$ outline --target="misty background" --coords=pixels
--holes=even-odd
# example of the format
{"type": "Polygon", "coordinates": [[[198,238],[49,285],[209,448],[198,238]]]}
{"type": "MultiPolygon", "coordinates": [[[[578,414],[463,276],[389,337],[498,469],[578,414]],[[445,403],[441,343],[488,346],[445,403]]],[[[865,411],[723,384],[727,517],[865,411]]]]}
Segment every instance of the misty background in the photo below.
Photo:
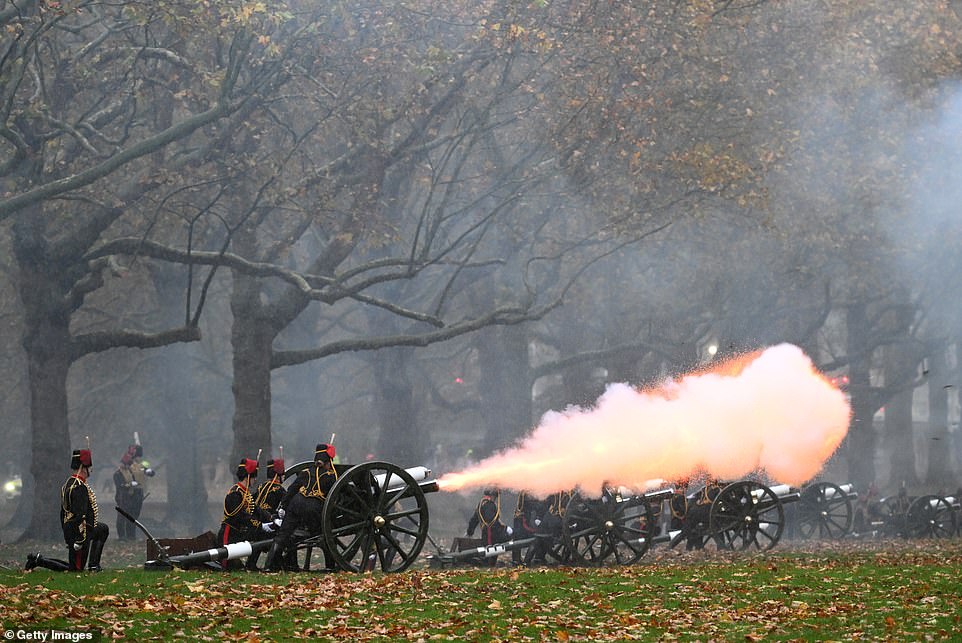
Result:
{"type": "MultiPolygon", "coordinates": [[[[73,449],[92,445],[94,486],[103,507],[113,506],[111,474],[137,431],[156,471],[143,516],[159,535],[188,535],[215,528],[235,463],[263,448],[262,465],[282,447],[288,464],[306,460],[333,434],[342,463],[379,459],[447,474],[519,441],[546,411],[591,404],[613,381],[643,387],[736,353],[785,342],[797,344],[849,394],[854,414],[848,436],[823,475],[833,482],[948,493],[962,485],[962,435],[959,428],[962,216],[962,2],[781,2],[511,3],[306,3],[216,3],[200,14],[178,1],[164,15],[131,3],[76,3],[76,12],[49,11],[41,2],[0,3],[0,83],[3,99],[0,169],[0,479],[24,485],[0,498],[1,537],[57,537],[56,498],[73,449]]],[[[463,497],[450,516],[470,511],[476,499],[463,497]]]]}

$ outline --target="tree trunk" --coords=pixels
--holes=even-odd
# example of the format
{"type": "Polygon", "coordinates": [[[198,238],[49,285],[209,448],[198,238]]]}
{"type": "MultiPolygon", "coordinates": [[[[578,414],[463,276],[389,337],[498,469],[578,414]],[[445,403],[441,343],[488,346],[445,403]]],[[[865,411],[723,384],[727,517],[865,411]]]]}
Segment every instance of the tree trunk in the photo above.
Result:
{"type": "Polygon", "coordinates": [[[947,493],[952,492],[955,488],[951,467],[949,431],[949,416],[948,393],[950,386],[946,356],[947,346],[941,346],[934,350],[928,360],[928,385],[929,407],[928,434],[929,439],[927,443],[928,459],[925,481],[931,486],[944,489],[947,493]]]}
{"type": "Polygon", "coordinates": [[[271,436],[271,368],[272,346],[276,334],[272,324],[263,315],[263,307],[260,301],[261,289],[258,280],[235,272],[233,276],[233,290],[231,294],[231,308],[233,315],[231,334],[233,353],[233,376],[232,389],[235,405],[232,425],[233,429],[233,442],[229,464],[231,473],[242,458],[254,458],[260,448],[268,457],[272,453],[271,436]]]}
{"type": "Polygon", "coordinates": [[[381,431],[378,438],[377,457],[405,467],[415,466],[425,461],[428,438],[420,429],[417,419],[414,388],[412,383],[411,362],[414,357],[414,348],[399,347],[379,350],[375,353],[373,363],[378,394],[375,402],[377,415],[381,431]]]}
{"type": "Polygon", "coordinates": [[[847,352],[849,356],[849,388],[853,412],[850,429],[846,438],[845,452],[849,471],[849,479],[860,489],[867,489],[876,479],[875,455],[876,447],[876,438],[873,420],[877,407],[871,388],[870,375],[871,355],[865,341],[865,333],[868,325],[865,304],[854,303],[849,306],[846,317],[847,337],[847,352]]]}
{"type": "MultiPolygon", "coordinates": [[[[18,243],[17,254],[20,265],[20,293],[25,315],[23,342],[28,368],[31,420],[31,474],[33,478],[33,507],[29,523],[23,537],[44,540],[60,540],[62,536],[59,520],[60,489],[69,472],[71,445],[68,427],[67,379],[70,363],[69,313],[63,307],[64,294],[60,290],[56,267],[47,263],[43,254],[35,249],[31,251],[18,243]]],[[[95,453],[93,457],[94,466],[104,466],[110,460],[95,453]]],[[[83,444],[74,448],[86,448],[83,444]]]]}
{"type": "Polygon", "coordinates": [[[914,428],[912,414],[912,403],[913,391],[909,389],[898,393],[889,400],[885,407],[884,425],[886,444],[891,450],[890,463],[890,482],[895,485],[900,486],[904,483],[908,488],[913,486],[918,482],[915,467],[916,454],[914,446],[914,428]]]}
{"type": "MultiPolygon", "coordinates": [[[[166,510],[165,523],[176,531],[183,527],[190,534],[197,534],[210,527],[212,517],[208,507],[208,494],[201,470],[201,459],[198,455],[197,397],[195,393],[197,383],[193,374],[191,355],[192,346],[184,345],[174,345],[165,349],[158,361],[158,399],[163,407],[155,409],[163,432],[159,441],[164,445],[167,457],[165,462],[168,500],[166,510]]],[[[148,460],[154,460],[150,453],[145,453],[148,460]]]]}
{"type": "Polygon", "coordinates": [[[484,456],[509,446],[520,437],[529,433],[532,426],[532,382],[528,350],[528,333],[522,325],[488,328],[480,334],[476,343],[479,357],[481,407],[485,425],[485,438],[479,456],[484,456]]]}

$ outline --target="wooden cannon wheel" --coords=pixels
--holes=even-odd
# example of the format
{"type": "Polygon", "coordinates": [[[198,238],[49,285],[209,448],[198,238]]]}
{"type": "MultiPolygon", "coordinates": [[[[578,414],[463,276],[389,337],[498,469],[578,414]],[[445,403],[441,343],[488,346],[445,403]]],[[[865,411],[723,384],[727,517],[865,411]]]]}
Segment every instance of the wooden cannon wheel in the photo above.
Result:
{"type": "Polygon", "coordinates": [[[948,538],[956,535],[957,521],[954,509],[945,497],[934,495],[924,495],[915,499],[910,505],[905,517],[905,523],[906,535],[921,538],[948,538]]]}
{"type": "Polygon", "coordinates": [[[562,536],[565,547],[570,553],[572,563],[596,566],[607,564],[629,565],[638,561],[649,549],[654,525],[653,512],[650,505],[641,498],[635,497],[625,498],[606,492],[600,499],[592,499],[574,495],[568,504],[563,519],[562,536]]]}
{"type": "Polygon", "coordinates": [[[331,489],[325,502],[322,520],[322,528],[325,545],[339,567],[344,570],[357,572],[372,571],[378,568],[385,572],[397,572],[408,568],[417,558],[427,537],[429,522],[427,502],[423,491],[411,475],[398,466],[384,462],[373,461],[352,467],[342,475],[331,489]]]}
{"type": "Polygon", "coordinates": [[[710,534],[720,548],[743,550],[753,547],[763,551],[773,548],[781,537],[785,524],[784,509],[778,496],[767,486],[758,482],[747,480],[732,483],[723,488],[713,501],[710,509],[709,520],[709,528],[710,534]]]}
{"type": "Polygon", "coordinates": [[[819,482],[805,487],[800,494],[797,516],[797,533],[801,538],[840,539],[851,533],[854,516],[854,512],[851,500],[846,492],[838,485],[828,482],[819,482]]]}
{"type": "MultiPolygon", "coordinates": [[[[324,504],[320,534],[308,538],[298,546],[309,550],[303,568],[309,568],[310,550],[315,547],[325,547],[338,568],[345,571],[364,572],[379,569],[385,572],[403,571],[416,561],[428,535],[429,519],[427,503],[423,490],[407,471],[391,463],[372,461],[359,465],[335,465],[339,477],[330,490],[324,504]]],[[[301,462],[285,470],[285,480],[312,466],[312,462],[301,462]]]]}

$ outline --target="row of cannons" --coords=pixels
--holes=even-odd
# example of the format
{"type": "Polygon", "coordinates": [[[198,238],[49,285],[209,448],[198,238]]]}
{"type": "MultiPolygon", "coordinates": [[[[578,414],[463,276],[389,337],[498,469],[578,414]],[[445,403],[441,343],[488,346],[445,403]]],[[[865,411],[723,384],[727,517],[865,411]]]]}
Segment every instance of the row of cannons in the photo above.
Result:
{"type": "MultiPolygon", "coordinates": [[[[730,550],[770,550],[784,537],[804,539],[843,539],[867,534],[912,537],[944,538],[959,535],[959,498],[932,495],[909,498],[905,494],[862,503],[851,485],[817,482],[798,488],[746,479],[718,485],[709,504],[697,505],[704,489],[690,487],[684,492],[669,488],[633,495],[606,488],[598,499],[570,494],[558,527],[550,532],[487,546],[466,546],[463,540],[448,552],[431,538],[427,495],[440,489],[427,467],[404,469],[388,462],[368,462],[358,465],[336,465],[338,479],[327,495],[319,531],[297,533],[299,569],[310,570],[315,551],[326,551],[339,571],[404,571],[418,560],[428,540],[436,551],[426,557],[433,567],[477,563],[505,553],[538,547],[548,562],[572,565],[629,565],[637,562],[654,546],[675,547],[682,544],[730,550]],[[686,508],[679,517],[678,507],[686,508]]],[[[187,568],[244,557],[270,548],[271,539],[176,552],[177,540],[157,541],[138,523],[148,537],[154,557],[144,565],[149,569],[187,568]]],[[[284,474],[288,480],[311,464],[305,462],[290,467],[284,474]]]]}

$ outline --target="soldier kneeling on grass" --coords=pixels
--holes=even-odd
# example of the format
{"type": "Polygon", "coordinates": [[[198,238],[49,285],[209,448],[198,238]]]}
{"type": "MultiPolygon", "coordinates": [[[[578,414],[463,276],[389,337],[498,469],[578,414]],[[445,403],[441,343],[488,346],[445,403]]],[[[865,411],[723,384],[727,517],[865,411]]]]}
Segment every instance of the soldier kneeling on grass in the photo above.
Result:
{"type": "Polygon", "coordinates": [[[89,449],[73,450],[70,467],[73,472],[61,488],[61,505],[60,518],[69,559],[63,560],[43,557],[38,553],[28,555],[25,568],[29,570],[39,566],[57,571],[83,571],[85,567],[91,571],[101,571],[101,557],[104,545],[109,535],[109,529],[107,525],[98,521],[98,507],[95,494],[87,483],[92,465],[92,456],[89,449]]]}

